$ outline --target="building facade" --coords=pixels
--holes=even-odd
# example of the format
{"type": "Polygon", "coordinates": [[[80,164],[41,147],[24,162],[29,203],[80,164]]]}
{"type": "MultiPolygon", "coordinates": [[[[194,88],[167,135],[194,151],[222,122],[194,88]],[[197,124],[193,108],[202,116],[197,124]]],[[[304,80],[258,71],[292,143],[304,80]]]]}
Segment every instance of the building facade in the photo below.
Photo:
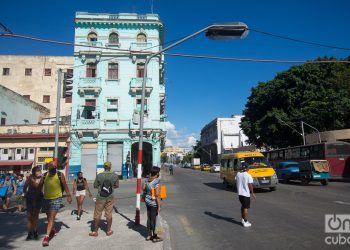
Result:
{"type": "MultiPolygon", "coordinates": [[[[57,70],[60,68],[65,69],[73,67],[73,57],[63,56],[33,56],[11,55],[0,55],[0,84],[13,91],[49,109],[50,113],[48,116],[55,117],[56,110],[57,88],[57,70]]],[[[69,116],[71,112],[71,98],[61,98],[61,108],[60,110],[61,116],[69,116]]]]}
{"type": "Polygon", "coordinates": [[[204,127],[201,131],[201,136],[202,156],[201,162],[204,163],[210,163],[208,164],[218,163],[222,154],[226,151],[230,151],[231,150],[239,147],[246,146],[246,142],[247,138],[243,133],[240,127],[241,120],[243,116],[238,115],[234,115],[230,118],[217,118],[212,121],[204,127]]]}
{"type": "MultiPolygon", "coordinates": [[[[71,156],[69,162],[69,177],[73,178],[78,171],[83,171],[86,179],[93,179],[103,168],[103,162],[112,161],[112,170],[120,175],[128,172],[129,176],[135,173],[135,168],[137,164],[137,156],[141,99],[141,88],[144,71],[146,56],[159,50],[163,41],[163,25],[157,15],[151,14],[144,15],[132,14],[96,14],[77,11],[75,19],[75,36],[74,63],[73,97],[71,123],[71,156]]],[[[164,66],[163,55],[152,59],[148,65],[148,75],[146,87],[144,138],[143,170],[146,174],[152,165],[160,165],[160,156],[162,141],[164,137],[165,101],[164,66]]]]}

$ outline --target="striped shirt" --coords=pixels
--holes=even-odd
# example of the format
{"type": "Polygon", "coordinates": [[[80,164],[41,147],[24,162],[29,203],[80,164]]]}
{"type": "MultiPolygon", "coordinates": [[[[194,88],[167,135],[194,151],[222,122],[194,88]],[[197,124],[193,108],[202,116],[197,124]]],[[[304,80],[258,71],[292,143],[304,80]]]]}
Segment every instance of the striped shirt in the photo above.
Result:
{"type": "Polygon", "coordinates": [[[145,202],[148,206],[157,207],[157,203],[155,199],[154,201],[152,198],[152,193],[151,189],[153,188],[155,189],[160,186],[160,180],[157,178],[150,182],[151,181],[147,180],[145,182],[146,187],[145,194],[145,202]]]}

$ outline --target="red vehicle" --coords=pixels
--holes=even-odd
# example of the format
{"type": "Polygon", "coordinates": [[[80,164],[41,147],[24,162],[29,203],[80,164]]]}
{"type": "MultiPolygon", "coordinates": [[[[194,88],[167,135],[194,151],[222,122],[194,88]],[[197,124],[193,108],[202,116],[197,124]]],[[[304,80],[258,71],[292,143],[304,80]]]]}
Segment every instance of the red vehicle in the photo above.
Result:
{"type": "Polygon", "coordinates": [[[279,149],[268,151],[264,153],[273,167],[275,167],[279,162],[290,161],[294,161],[298,162],[308,160],[328,160],[330,167],[330,175],[332,179],[343,178],[350,178],[350,143],[342,142],[332,142],[316,144],[309,145],[305,145],[292,147],[279,149]]]}

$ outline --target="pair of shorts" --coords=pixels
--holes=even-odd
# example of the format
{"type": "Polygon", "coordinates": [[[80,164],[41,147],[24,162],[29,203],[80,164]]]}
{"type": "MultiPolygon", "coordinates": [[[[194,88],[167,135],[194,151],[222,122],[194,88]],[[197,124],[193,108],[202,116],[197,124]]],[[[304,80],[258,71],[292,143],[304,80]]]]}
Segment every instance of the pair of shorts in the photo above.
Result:
{"type": "Polygon", "coordinates": [[[75,197],[76,196],[77,197],[82,196],[86,196],[86,190],[82,190],[80,191],[76,191],[75,197]]]}
{"type": "Polygon", "coordinates": [[[95,219],[100,219],[101,216],[103,211],[105,212],[105,217],[108,219],[112,217],[112,213],[114,204],[114,199],[97,199],[95,203],[94,218],[95,219]]]}
{"type": "Polygon", "coordinates": [[[28,212],[29,212],[35,209],[40,210],[42,208],[43,200],[42,196],[36,197],[27,196],[26,199],[26,208],[28,212]]]}
{"type": "Polygon", "coordinates": [[[250,207],[250,197],[246,197],[246,196],[239,195],[239,200],[242,206],[240,207],[244,209],[249,209],[250,207]]]}
{"type": "Polygon", "coordinates": [[[62,205],[62,198],[58,198],[56,199],[45,199],[43,200],[42,211],[43,213],[54,212],[58,212],[62,205]]]}

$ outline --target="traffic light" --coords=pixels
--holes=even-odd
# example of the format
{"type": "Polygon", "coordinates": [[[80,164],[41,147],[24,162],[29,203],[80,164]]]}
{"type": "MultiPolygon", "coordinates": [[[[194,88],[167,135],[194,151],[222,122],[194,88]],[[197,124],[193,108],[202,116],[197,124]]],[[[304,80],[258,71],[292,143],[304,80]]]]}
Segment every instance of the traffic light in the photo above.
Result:
{"type": "Polygon", "coordinates": [[[66,70],[68,71],[64,73],[63,82],[63,98],[70,97],[72,96],[73,84],[73,71],[71,70],[66,70]]]}

